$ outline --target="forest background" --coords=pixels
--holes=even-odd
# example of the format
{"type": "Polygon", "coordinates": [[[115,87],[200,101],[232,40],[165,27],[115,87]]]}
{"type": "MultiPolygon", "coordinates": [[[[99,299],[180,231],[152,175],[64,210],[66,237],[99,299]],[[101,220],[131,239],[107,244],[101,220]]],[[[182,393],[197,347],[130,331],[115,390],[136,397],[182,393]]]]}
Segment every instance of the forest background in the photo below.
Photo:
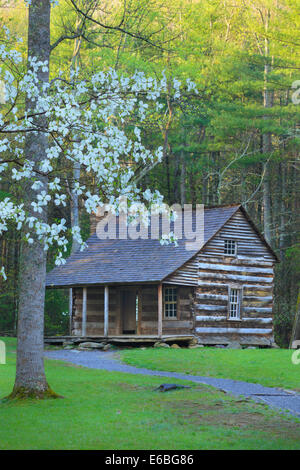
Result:
{"type": "MultiPolygon", "coordinates": [[[[50,76],[57,76],[59,70],[70,71],[80,70],[81,77],[87,78],[97,71],[112,69],[128,77],[138,70],[158,79],[164,73],[169,83],[188,79],[196,84],[197,92],[178,101],[169,100],[166,114],[158,121],[155,116],[142,127],[143,141],[148,149],[163,146],[163,162],[145,171],[139,183],[142,187],[160,190],[168,204],[202,203],[206,206],[242,203],[280,259],[276,269],[274,292],[275,340],[283,347],[288,346],[299,295],[300,267],[300,201],[299,197],[300,101],[300,0],[294,0],[130,0],[79,0],[75,9],[72,0],[61,0],[52,11],[50,76]]],[[[6,265],[7,281],[0,279],[0,334],[16,334],[18,303],[18,280],[20,233],[13,226],[0,240],[1,265],[6,265]]],[[[0,41],[5,25],[9,27],[12,46],[23,54],[25,65],[27,48],[27,9],[23,0],[0,0],[0,41]]],[[[68,292],[63,290],[46,291],[45,334],[68,334],[68,292]]],[[[90,216],[84,211],[83,201],[70,190],[66,206],[49,206],[49,220],[65,218],[70,229],[68,254],[77,247],[71,236],[71,227],[79,220],[85,240],[90,234],[90,216]]],[[[62,169],[66,185],[72,188],[72,179],[79,176],[86,187],[102,192],[95,179],[81,168],[71,167],[62,169]]],[[[11,194],[12,181],[3,179],[0,184],[0,201],[11,194]]],[[[48,270],[54,266],[54,254],[51,248],[48,253],[48,270]]],[[[18,190],[14,181],[14,192],[18,190]]]]}

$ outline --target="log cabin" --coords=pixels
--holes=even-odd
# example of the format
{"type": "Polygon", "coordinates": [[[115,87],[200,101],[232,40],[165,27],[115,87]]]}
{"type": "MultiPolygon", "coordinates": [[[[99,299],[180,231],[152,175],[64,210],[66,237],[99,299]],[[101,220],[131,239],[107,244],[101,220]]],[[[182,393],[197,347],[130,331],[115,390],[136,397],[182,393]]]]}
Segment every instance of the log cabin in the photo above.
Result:
{"type": "Polygon", "coordinates": [[[46,283],[47,288],[70,288],[71,337],[83,340],[91,339],[132,342],[193,340],[205,345],[226,345],[236,340],[243,346],[273,346],[273,317],[272,312],[273,296],[274,266],[278,259],[241,204],[208,208],[204,212],[204,244],[195,251],[186,250],[183,240],[178,240],[178,245],[161,245],[157,239],[98,239],[96,232],[88,239],[86,248],[71,255],[64,265],[58,266],[48,273],[46,283]]]}

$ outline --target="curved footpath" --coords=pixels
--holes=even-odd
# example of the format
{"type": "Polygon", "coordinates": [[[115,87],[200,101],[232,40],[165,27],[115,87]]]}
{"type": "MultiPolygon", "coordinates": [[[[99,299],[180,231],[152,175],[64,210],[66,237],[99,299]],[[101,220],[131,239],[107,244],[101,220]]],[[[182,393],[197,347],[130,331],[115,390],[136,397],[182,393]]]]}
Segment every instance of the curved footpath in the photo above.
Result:
{"type": "Polygon", "coordinates": [[[257,384],[227,379],[198,376],[177,373],[152,370],[144,368],[138,368],[123,363],[119,361],[115,352],[93,351],[63,350],[55,350],[51,351],[45,351],[45,356],[50,359],[60,360],[69,362],[89,368],[135,374],[165,377],[183,380],[210,385],[218,389],[234,395],[247,397],[259,402],[263,402],[273,408],[281,410],[286,410],[292,415],[300,418],[300,394],[294,392],[276,388],[267,387],[257,384]]]}

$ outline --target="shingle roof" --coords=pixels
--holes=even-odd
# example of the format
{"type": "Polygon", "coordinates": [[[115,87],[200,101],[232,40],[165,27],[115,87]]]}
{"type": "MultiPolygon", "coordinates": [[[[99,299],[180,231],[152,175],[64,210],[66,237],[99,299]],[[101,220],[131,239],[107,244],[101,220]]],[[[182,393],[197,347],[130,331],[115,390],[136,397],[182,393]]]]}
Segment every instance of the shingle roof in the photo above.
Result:
{"type": "MultiPolygon", "coordinates": [[[[95,284],[136,283],[159,282],[179,268],[197,253],[199,249],[192,251],[186,249],[185,239],[178,240],[178,246],[170,245],[161,245],[158,240],[148,239],[133,240],[129,239],[123,240],[99,239],[95,232],[87,241],[88,247],[71,255],[64,265],[58,266],[47,274],[46,287],[64,287],[95,284]]],[[[239,205],[204,209],[204,243],[211,239],[240,207],[239,205]]]]}

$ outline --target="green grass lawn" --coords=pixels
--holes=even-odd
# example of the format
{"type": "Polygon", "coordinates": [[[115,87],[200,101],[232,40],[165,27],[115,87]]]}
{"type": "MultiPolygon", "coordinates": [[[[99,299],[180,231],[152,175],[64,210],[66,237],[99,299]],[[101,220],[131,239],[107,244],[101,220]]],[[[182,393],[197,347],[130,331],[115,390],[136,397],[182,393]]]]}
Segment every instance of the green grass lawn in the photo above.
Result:
{"type": "MultiPolygon", "coordinates": [[[[167,393],[159,393],[152,390],[164,381],[172,383],[172,380],[93,370],[66,364],[60,361],[46,360],[46,371],[49,382],[54,390],[65,397],[64,399],[37,401],[1,402],[0,407],[0,449],[152,449],[188,449],[300,449],[300,431],[299,420],[282,416],[262,405],[229,396],[210,387],[191,384],[191,388],[167,393]]],[[[9,393],[13,386],[15,371],[15,340],[5,338],[8,348],[7,365],[0,365],[0,396],[3,397],[9,393]]]]}
{"type": "Polygon", "coordinates": [[[197,349],[148,348],[144,350],[138,349],[134,349],[126,350],[121,353],[121,358],[127,363],[139,367],[144,367],[156,370],[161,370],[221,378],[227,378],[262,384],[266,386],[286,388],[300,391],[300,365],[294,365],[291,360],[292,350],[276,349],[243,349],[239,350],[231,349],[221,349],[205,347],[197,349]]]}

